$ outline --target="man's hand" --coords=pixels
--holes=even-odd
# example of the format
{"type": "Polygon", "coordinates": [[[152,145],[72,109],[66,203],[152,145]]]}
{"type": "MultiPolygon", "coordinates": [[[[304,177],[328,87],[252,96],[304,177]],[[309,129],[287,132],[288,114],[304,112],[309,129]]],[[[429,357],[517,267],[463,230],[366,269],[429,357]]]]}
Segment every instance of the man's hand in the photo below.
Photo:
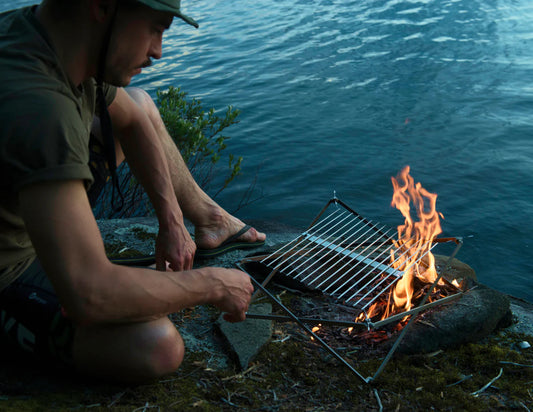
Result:
{"type": "Polygon", "coordinates": [[[213,281],[213,289],[215,292],[215,300],[211,302],[213,304],[225,313],[223,317],[227,322],[239,322],[245,320],[248,308],[254,288],[249,277],[246,273],[235,269],[228,269],[216,268],[215,278],[213,281]]]}
{"type": "Polygon", "coordinates": [[[181,224],[172,229],[166,229],[160,228],[156,241],[156,269],[162,271],[167,270],[167,261],[171,270],[176,271],[188,270],[192,269],[196,246],[185,226],[181,224]]]}

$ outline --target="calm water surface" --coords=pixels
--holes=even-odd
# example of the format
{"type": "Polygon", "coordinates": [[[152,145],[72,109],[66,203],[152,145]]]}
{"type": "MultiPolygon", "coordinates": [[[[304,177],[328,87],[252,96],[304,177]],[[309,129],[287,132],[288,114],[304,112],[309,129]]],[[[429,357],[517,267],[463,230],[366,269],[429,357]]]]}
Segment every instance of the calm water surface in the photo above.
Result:
{"type": "MultiPolygon", "coordinates": [[[[393,226],[403,223],[400,213],[390,207],[392,188],[390,180],[404,165],[410,165],[412,176],[430,191],[438,194],[437,209],[444,214],[443,236],[464,236],[464,245],[457,257],[474,267],[481,282],[533,302],[533,258],[531,237],[533,226],[533,3],[528,0],[388,0],[361,1],[341,0],[259,0],[251,2],[220,0],[184,1],[184,10],[200,22],[199,31],[177,21],[165,36],[164,57],[133,82],[152,93],[173,85],[202,100],[205,106],[222,110],[229,104],[241,109],[240,123],[228,130],[231,152],[244,157],[243,175],[216,199],[231,211],[257,175],[255,195],[261,198],[238,212],[241,216],[285,222],[304,229],[336,190],[337,196],[367,218],[393,226]]],[[[1,9],[33,2],[3,1],[1,9]]]]}

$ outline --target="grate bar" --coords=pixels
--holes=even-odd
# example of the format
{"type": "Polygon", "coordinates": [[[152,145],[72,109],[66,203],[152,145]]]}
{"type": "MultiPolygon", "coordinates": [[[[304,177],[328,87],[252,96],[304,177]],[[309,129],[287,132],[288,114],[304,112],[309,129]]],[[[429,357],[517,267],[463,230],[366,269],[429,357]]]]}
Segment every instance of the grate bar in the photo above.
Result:
{"type": "MultiPolygon", "coordinates": [[[[339,219],[344,215],[348,215],[348,216],[342,219],[326,231],[325,233],[328,233],[341,223],[350,216],[347,212],[341,212],[341,214],[339,217],[332,219],[332,222],[335,222],[335,220],[339,219]]],[[[274,270],[278,270],[290,259],[292,255],[288,255],[286,259],[280,262],[275,266],[274,265],[274,270]]],[[[303,237],[299,237],[297,243],[294,248],[290,249],[293,250],[296,246],[300,246],[303,243],[305,243],[305,239],[303,237]]],[[[270,263],[271,265],[284,256],[285,256],[285,254],[274,261],[270,263]]],[[[324,225],[327,223],[327,218],[321,223],[324,225]]],[[[307,252],[302,255],[299,255],[303,257],[310,251],[305,251],[307,252]]],[[[305,248],[301,248],[300,250],[306,250],[305,248]]],[[[334,214],[333,212],[328,218],[334,214]]]]}
{"type": "MultiPolygon", "coordinates": [[[[385,279],[383,279],[372,288],[353,305],[355,306],[361,303],[361,301],[367,297],[383,283],[384,283],[385,279]]],[[[364,309],[368,308],[380,295],[378,294],[363,306],[364,309]]],[[[417,263],[425,256],[426,256],[429,250],[415,262],[412,262],[409,266],[404,269],[404,272],[408,270],[412,266],[417,263]]],[[[357,295],[357,291],[356,293],[349,297],[346,301],[349,301],[357,295]]],[[[379,293],[383,293],[387,288],[391,287],[395,283],[392,283],[379,293]]],[[[372,282],[369,282],[360,289],[364,289],[372,282]]],[[[435,246],[434,244],[431,249],[435,246]]],[[[396,258],[395,262],[398,260],[396,258]]]]}
{"type": "MultiPolygon", "coordinates": [[[[337,257],[338,255],[333,254],[328,260],[321,265],[316,268],[313,272],[301,280],[304,281],[308,278],[318,270],[321,269],[337,257]]],[[[345,251],[350,247],[357,243],[365,234],[367,234],[370,229],[367,230],[367,231],[362,234],[356,239],[343,249],[343,254],[347,253],[345,251]]],[[[360,230],[364,229],[364,225],[363,228],[358,229],[356,232],[349,237],[344,239],[346,241],[357,234],[360,230]]],[[[333,251],[336,250],[330,246],[336,244],[330,241],[330,245],[326,245],[326,247],[333,251]]],[[[311,284],[316,281],[319,280],[322,275],[319,275],[309,283],[311,284]]],[[[311,242],[314,239],[310,239],[311,242]]],[[[318,287],[321,285],[317,286],[318,287]]]]}
{"type": "MultiPolygon", "coordinates": [[[[294,267],[291,271],[287,273],[287,276],[291,275],[294,272],[302,267],[308,261],[313,259],[319,255],[322,251],[321,247],[323,243],[328,242],[324,239],[321,239],[321,242],[317,243],[310,249],[308,249],[308,252],[316,251],[313,255],[309,256],[308,257],[307,261],[301,262],[298,266],[294,267]]],[[[337,236],[336,240],[343,234],[339,235],[339,231],[350,225],[353,222],[349,221],[340,228],[329,236],[337,236]]],[[[305,232],[302,234],[303,240],[308,240],[307,236],[309,236],[309,232],[305,232]]],[[[339,224],[343,222],[350,217],[349,215],[344,219],[339,222],[334,227],[330,228],[333,229],[339,224]]],[[[330,231],[326,231],[323,235],[327,235],[330,231]]],[[[303,256],[307,256],[306,252],[303,256]]]]}
{"type": "MultiPolygon", "coordinates": [[[[342,285],[335,290],[332,294],[339,292],[337,291],[359,275],[366,269],[370,266],[375,269],[382,269],[382,272],[388,273],[397,277],[401,277],[402,273],[400,272],[396,273],[395,269],[389,266],[385,265],[381,263],[377,263],[377,259],[386,251],[381,252],[378,256],[373,259],[368,258],[362,254],[364,252],[376,243],[381,238],[377,238],[375,241],[370,244],[361,252],[359,260],[363,263],[367,263],[361,269],[350,278],[345,281],[342,285]]],[[[356,282],[354,286],[360,283],[364,278],[370,275],[373,271],[370,271],[367,276],[363,275],[363,277],[356,282]]],[[[340,268],[330,276],[330,278],[334,276],[337,272],[347,266],[349,262],[348,262],[340,268]]],[[[386,239],[377,247],[380,247],[387,243],[390,239],[386,239]]],[[[382,237],[386,235],[385,233],[382,237]]],[[[376,250],[375,248],[373,252],[376,250]]]]}
{"type": "MultiPolygon", "coordinates": [[[[381,272],[376,274],[373,278],[364,285],[360,287],[358,291],[348,299],[348,301],[352,299],[360,292],[370,285],[378,278],[385,273],[381,272]]],[[[392,276],[388,276],[383,278],[381,282],[374,286],[369,292],[374,291],[380,285],[390,278],[392,276]]],[[[392,248],[392,246],[387,249],[383,250],[376,258],[380,257],[383,254],[390,251],[392,248]]],[[[393,269],[400,274],[400,275],[395,277],[398,279],[402,276],[404,272],[393,269]]],[[[359,284],[363,280],[368,276],[363,276],[354,286],[359,284]]],[[[348,289],[342,293],[338,298],[341,298],[350,290],[348,289]]],[[[356,274],[357,275],[363,271],[368,267],[366,266],[359,270],[356,274]]],[[[394,261],[395,264],[399,260],[401,256],[394,261]]],[[[333,293],[336,293],[339,288],[333,293]]],[[[362,297],[365,298],[368,294],[362,297]]],[[[404,254],[408,252],[407,250],[404,254]]],[[[344,283],[341,287],[345,285],[344,283]]],[[[394,269],[392,267],[389,268],[394,269]]]]}
{"type": "Polygon", "coordinates": [[[374,260],[369,259],[359,254],[341,247],[332,242],[328,242],[328,241],[319,237],[310,235],[305,235],[306,238],[312,242],[320,241],[324,246],[332,251],[358,261],[374,268],[398,277],[402,277],[402,273],[393,268],[385,264],[379,263],[374,260]]]}

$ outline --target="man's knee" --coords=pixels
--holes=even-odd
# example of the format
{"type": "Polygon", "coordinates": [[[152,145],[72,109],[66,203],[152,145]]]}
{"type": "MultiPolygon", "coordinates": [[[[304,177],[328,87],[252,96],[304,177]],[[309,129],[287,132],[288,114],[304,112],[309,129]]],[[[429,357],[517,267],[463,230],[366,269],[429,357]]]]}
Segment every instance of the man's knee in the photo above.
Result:
{"type": "Polygon", "coordinates": [[[150,95],[144,90],[140,88],[134,87],[129,87],[125,89],[128,94],[144,111],[149,113],[153,111],[156,107],[154,102],[150,95]]]}
{"type": "Polygon", "coordinates": [[[155,378],[169,374],[177,370],[183,361],[185,351],[183,339],[173,324],[169,322],[167,326],[158,332],[159,335],[156,340],[150,361],[148,365],[148,372],[155,378]]]}
{"type": "Polygon", "coordinates": [[[184,342],[172,322],[167,317],[147,323],[123,325],[117,327],[93,328],[78,330],[75,337],[74,354],[75,362],[80,371],[101,377],[106,377],[114,380],[132,382],[142,382],[155,379],[173,372],[179,368],[184,356],[184,342]]]}
{"type": "Polygon", "coordinates": [[[164,128],[164,124],[161,118],[159,110],[155,103],[151,97],[147,92],[142,89],[134,87],[132,87],[125,89],[129,95],[136,103],[148,116],[157,131],[159,131],[164,128]]]}
{"type": "Polygon", "coordinates": [[[137,368],[138,376],[140,381],[156,379],[171,373],[177,370],[183,361],[185,349],[183,339],[173,324],[168,319],[164,318],[155,322],[151,329],[143,332],[143,336],[139,336],[138,345],[135,351],[134,358],[138,361],[137,368]]]}

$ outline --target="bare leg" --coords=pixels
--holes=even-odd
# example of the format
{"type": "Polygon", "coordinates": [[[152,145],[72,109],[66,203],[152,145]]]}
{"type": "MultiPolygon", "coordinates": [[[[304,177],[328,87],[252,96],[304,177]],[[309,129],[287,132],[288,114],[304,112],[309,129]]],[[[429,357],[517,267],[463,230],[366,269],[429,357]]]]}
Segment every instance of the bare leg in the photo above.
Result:
{"type": "MultiPolygon", "coordinates": [[[[177,199],[185,217],[195,225],[195,240],[198,247],[208,249],[216,247],[226,239],[240,230],[245,225],[242,221],[229,214],[208,196],[198,185],[190,173],[177,147],[168,133],[157,108],[149,95],[141,89],[135,88],[130,88],[126,90],[141,108],[142,107],[149,116],[164,146],[177,199]]],[[[258,232],[253,228],[241,236],[241,240],[252,242],[265,239],[265,234],[258,232]]]]}
{"type": "Polygon", "coordinates": [[[90,375],[103,377],[122,382],[138,383],[155,379],[175,371],[182,362],[184,354],[184,344],[180,335],[170,320],[165,317],[154,321],[138,323],[92,327],[81,327],[76,330],[73,348],[74,363],[80,372],[90,375]]]}

